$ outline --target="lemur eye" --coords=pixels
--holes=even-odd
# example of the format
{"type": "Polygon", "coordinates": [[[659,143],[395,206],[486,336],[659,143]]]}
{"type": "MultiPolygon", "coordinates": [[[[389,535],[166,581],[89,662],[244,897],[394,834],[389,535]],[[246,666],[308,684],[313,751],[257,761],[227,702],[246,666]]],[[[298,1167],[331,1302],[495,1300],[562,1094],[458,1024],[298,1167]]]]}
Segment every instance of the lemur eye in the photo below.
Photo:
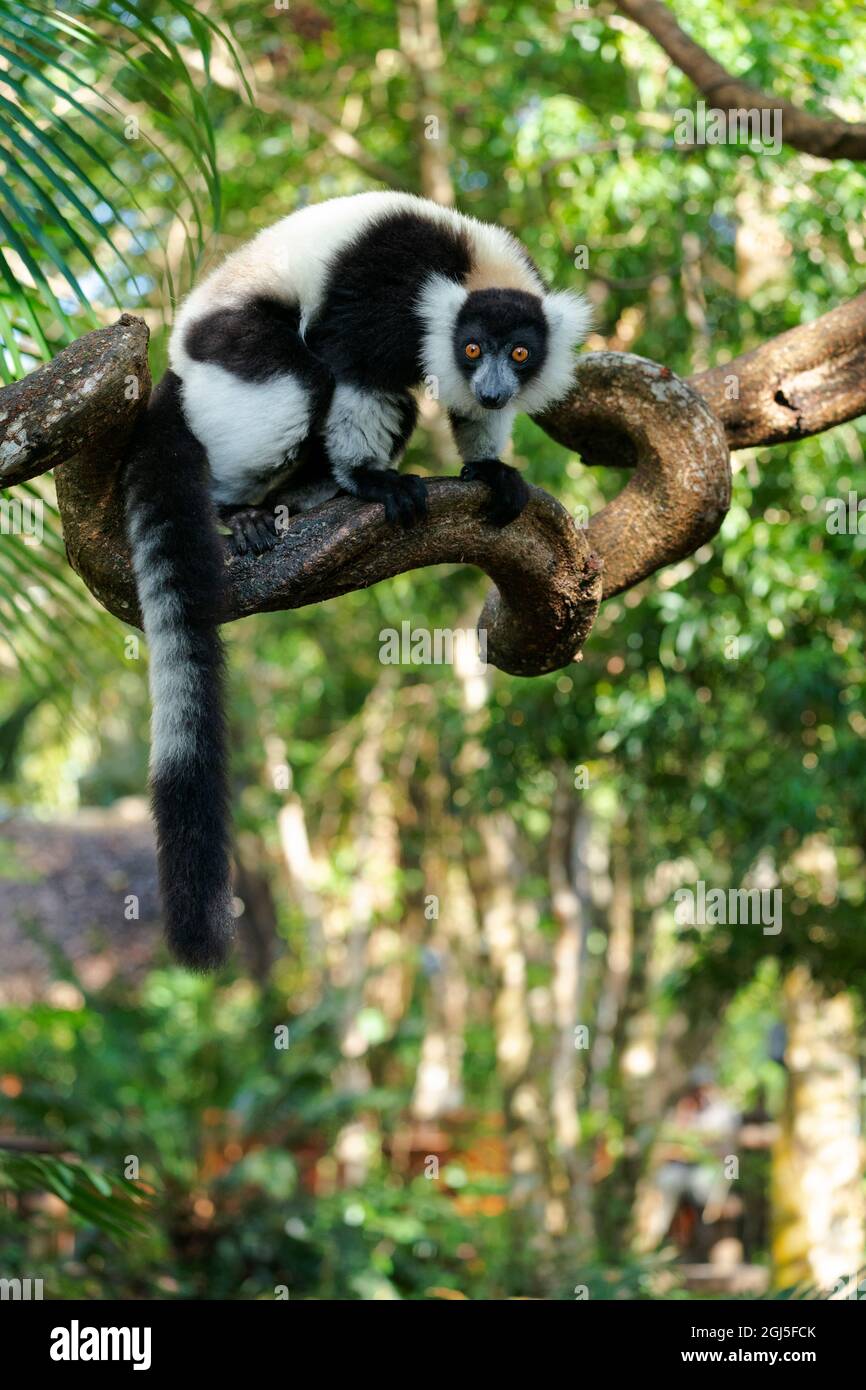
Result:
{"type": "Polygon", "coordinates": [[[474,342],[469,342],[465,348],[465,356],[473,361],[479,358],[481,354],[481,349],[478,343],[474,342]]]}
{"type": "Polygon", "coordinates": [[[523,346],[515,346],[512,351],[511,356],[514,361],[518,363],[524,363],[527,359],[529,355],[528,349],[523,346]]]}

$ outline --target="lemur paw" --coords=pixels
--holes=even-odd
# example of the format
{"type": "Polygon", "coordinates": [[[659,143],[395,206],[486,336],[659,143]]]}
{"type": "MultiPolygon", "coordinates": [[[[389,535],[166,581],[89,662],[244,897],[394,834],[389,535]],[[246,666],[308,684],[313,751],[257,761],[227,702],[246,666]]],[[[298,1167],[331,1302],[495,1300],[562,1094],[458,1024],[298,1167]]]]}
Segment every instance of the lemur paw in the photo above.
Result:
{"type": "Polygon", "coordinates": [[[485,516],[494,526],[503,527],[517,518],[526,506],[530,496],[529,487],[516,469],[496,459],[486,459],[466,463],[459,474],[462,479],[482,481],[491,489],[492,497],[485,516]]]}
{"type": "Polygon", "coordinates": [[[248,554],[259,556],[274,548],[279,538],[274,515],[271,511],[254,507],[237,509],[223,516],[222,520],[231,533],[230,546],[232,553],[236,556],[244,556],[248,554]]]}
{"type": "Polygon", "coordinates": [[[381,502],[384,507],[386,520],[389,524],[409,528],[425,519],[427,514],[427,493],[424,481],[420,476],[412,474],[399,474],[394,471],[364,467],[354,471],[351,481],[353,494],[364,500],[381,502]]]}

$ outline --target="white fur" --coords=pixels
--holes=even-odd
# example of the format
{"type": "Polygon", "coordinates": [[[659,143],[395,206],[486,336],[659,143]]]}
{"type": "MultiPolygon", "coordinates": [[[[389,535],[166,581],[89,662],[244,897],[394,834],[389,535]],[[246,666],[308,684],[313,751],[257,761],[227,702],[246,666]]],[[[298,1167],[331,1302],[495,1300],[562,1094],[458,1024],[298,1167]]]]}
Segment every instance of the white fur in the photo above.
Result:
{"type": "Polygon", "coordinates": [[[189,426],[206,450],[213,479],[212,494],[217,505],[240,502],[255,503],[270,490],[309,432],[312,412],[309,392],[290,373],[257,383],[243,381],[217,364],[190,362],[183,377],[183,408],[189,426]],[[254,481],[269,469],[273,477],[255,493],[254,481]]]}
{"type": "Polygon", "coordinates": [[[541,295],[545,289],[514,237],[502,227],[485,223],[411,194],[394,191],[375,191],[339,198],[302,208],[279,221],[236,250],[187,297],[178,314],[169,345],[170,367],[183,379],[190,361],[183,346],[184,331],[193,320],[219,307],[242,304],[252,294],[265,294],[300,307],[302,334],[320,302],[330,264],[337,253],[375,220],[390,212],[412,212],[464,233],[469,241],[473,263],[468,279],[472,289],[485,285],[511,286],[541,295]]]}
{"type": "Polygon", "coordinates": [[[150,655],[150,685],[152,714],[150,767],[153,773],[157,774],[172,764],[194,758],[197,750],[194,732],[189,723],[189,711],[198,705],[201,674],[183,630],[160,625],[144,624],[150,655]]]}
{"type": "MultiPolygon", "coordinates": [[[[259,233],[254,239],[237,249],[188,296],[177,315],[169,346],[170,367],[184,378],[190,361],[183,346],[184,331],[193,320],[217,308],[242,304],[253,294],[264,294],[300,307],[302,336],[321,299],[330,265],[338,252],[362,232],[370,223],[389,212],[414,211],[445,224],[482,226],[448,208],[443,208],[408,193],[381,191],[343,197],[302,208],[259,233]]],[[[500,228],[490,228],[492,232],[507,236],[500,228]]]]}
{"type": "Polygon", "coordinates": [[[335,478],[344,486],[349,486],[352,473],[359,465],[387,468],[390,464],[395,438],[400,434],[401,416],[399,397],[385,393],[373,393],[342,382],[336,387],[325,425],[325,441],[335,478]]]}
{"type": "MultiPolygon", "coordinates": [[[[438,389],[439,398],[445,406],[471,418],[481,418],[487,413],[479,404],[455,360],[453,338],[456,321],[468,295],[463,286],[440,275],[433,275],[424,283],[418,301],[418,312],[426,327],[421,356],[426,379],[432,378],[438,389]]],[[[548,328],[547,354],[543,367],[513,398],[518,411],[535,413],[563,398],[570,388],[574,370],[574,349],[585,337],[591,323],[591,307],[583,296],[571,291],[555,291],[540,296],[548,328]]]]}
{"type": "Polygon", "coordinates": [[[417,311],[425,327],[421,355],[425,387],[445,406],[472,418],[484,413],[456,362],[453,343],[454,328],[459,314],[468,296],[466,289],[455,281],[435,273],[429,277],[422,287],[417,302],[417,311]]]}

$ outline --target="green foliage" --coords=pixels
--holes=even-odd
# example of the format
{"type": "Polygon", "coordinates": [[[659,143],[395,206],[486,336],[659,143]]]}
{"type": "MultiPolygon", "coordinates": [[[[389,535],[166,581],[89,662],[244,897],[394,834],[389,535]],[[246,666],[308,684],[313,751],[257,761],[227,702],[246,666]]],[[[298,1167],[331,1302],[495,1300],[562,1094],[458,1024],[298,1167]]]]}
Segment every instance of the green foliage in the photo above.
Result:
{"type": "MultiPolygon", "coordinates": [[[[145,0],[122,6],[82,3],[60,9],[49,4],[1,0],[0,50],[5,86],[15,97],[0,97],[0,382],[18,378],[82,333],[112,319],[119,310],[175,299],[191,281],[208,239],[220,225],[220,184],[206,80],[190,70],[190,55],[199,55],[206,73],[214,38],[226,41],[243,93],[245,85],[233,43],[213,21],[182,1],[156,9],[145,0]],[[166,252],[171,239],[179,233],[179,256],[166,252]]],[[[14,652],[28,690],[22,706],[34,709],[47,695],[59,703],[74,687],[85,700],[104,677],[107,659],[116,661],[116,626],[106,621],[67,566],[52,494],[41,483],[0,491],[2,507],[38,506],[43,537],[34,546],[21,530],[5,526],[0,554],[0,625],[14,652]]]]}
{"type": "MultiPolygon", "coordinates": [[[[74,1162],[27,1155],[2,1160],[2,1181],[14,1191],[53,1191],[90,1227],[73,1260],[59,1262],[55,1275],[66,1297],[104,1296],[118,1279],[141,1296],[272,1298],[276,1287],[287,1286],[292,1297],[423,1297],[432,1286],[459,1289],[467,1260],[494,1292],[501,1249],[501,1221],[485,1220],[491,1250],[479,1249],[478,1223],[460,1216],[438,1185],[422,1177],[396,1184],[376,1164],[365,1186],[339,1191],[330,1151],[338,1129],[358,1103],[328,1089],[338,1056],[333,1032],[343,1002],[338,997],[289,1024],[290,1046],[275,1047],[275,1029],[286,1021],[284,1000],[239,981],[227,989],[171,971],[153,973],[136,996],[99,997],[70,1010],[43,1006],[1,1012],[0,1072],[15,1078],[18,1096],[3,1106],[3,1121],[31,1134],[36,1125],[80,1156],[74,1162]],[[131,1157],[139,1161],[140,1181],[133,1185],[121,1177],[131,1157]],[[147,1211],[148,1236],[142,1240],[141,1215],[147,1211]]],[[[395,1089],[363,1097],[364,1111],[395,1117],[409,1097],[395,1089]]],[[[26,1251],[4,1250],[4,1272],[26,1271],[26,1251]]],[[[459,1188],[464,1198],[477,1190],[466,1182],[459,1188]]]]}

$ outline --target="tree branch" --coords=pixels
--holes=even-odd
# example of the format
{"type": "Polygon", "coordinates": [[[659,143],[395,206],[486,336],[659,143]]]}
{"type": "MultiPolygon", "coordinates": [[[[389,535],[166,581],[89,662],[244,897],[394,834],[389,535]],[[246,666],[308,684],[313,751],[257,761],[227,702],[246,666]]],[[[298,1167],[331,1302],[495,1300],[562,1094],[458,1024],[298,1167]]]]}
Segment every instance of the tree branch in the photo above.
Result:
{"type": "Polygon", "coordinates": [[[41,368],[0,390],[0,486],[10,486],[50,470],[86,447],[122,447],[148,396],[151,382],[147,356],[148,332],[143,321],[125,313],[116,324],[81,337],[41,368]]]}
{"type": "MultiPolygon", "coordinates": [[[[723,425],[730,450],[775,445],[822,433],[834,426],[866,414],[866,292],[809,323],[800,325],[733,359],[689,378],[688,383],[706,402],[723,425]]],[[[579,452],[589,466],[634,467],[638,457],[632,441],[615,420],[582,424],[571,408],[564,415],[561,407],[535,419],[556,440],[579,452]]]]}
{"type": "Polygon", "coordinates": [[[738,108],[781,111],[782,141],[793,148],[827,159],[866,160],[866,123],[848,123],[837,118],[815,116],[772,94],[768,94],[728,73],[721,65],[683,31],[667,7],[658,0],[617,0],[617,8],[652,36],[676,65],[718,109],[738,108]]]}
{"type": "MultiPolygon", "coordinates": [[[[559,669],[575,658],[593,625],[602,594],[600,567],[587,539],[553,498],[536,488],[522,517],[502,531],[482,520],[487,498],[483,485],[438,478],[428,482],[428,520],[408,532],[386,526],[380,506],[341,496],[312,512],[291,518],[278,545],[266,555],[227,558],[227,585],[222,621],[229,622],[257,612],[292,609],[314,604],[427,565],[472,563],[489,575],[496,585],[486,601],[478,626],[486,633],[487,660],[512,674],[531,675],[559,669]]],[[[102,605],[127,622],[140,626],[140,616],[123,533],[121,500],[106,488],[102,460],[80,456],[57,475],[58,494],[70,562],[102,605]],[[94,513],[91,500],[101,497],[106,503],[94,513]]]]}
{"type": "Polygon", "coordinates": [[[788,442],[821,432],[866,413],[866,292],[810,323],[793,328],[736,359],[693,376],[689,381],[723,422],[732,449],[788,442]]]}
{"type": "MultiPolygon", "coordinates": [[[[227,558],[225,622],[256,612],[299,607],[362,588],[414,568],[441,563],[472,563],[495,582],[481,616],[490,662],[514,674],[532,675],[561,668],[576,657],[593,624],[600,598],[632,585],[666,563],[692,552],[721,522],[729,495],[729,465],[722,429],[697,395],[664,367],[624,354],[595,354],[578,363],[574,397],[563,417],[581,427],[625,422],[639,463],[622,494],[580,529],[555,500],[536,488],[521,518],[502,530],[485,521],[486,488],[451,479],[429,481],[429,520],[407,532],[386,526],[380,507],[343,496],[308,514],[292,518],[276,549],[264,557],[227,558]]],[[[130,430],[147,399],[146,327],[126,315],[114,329],[101,330],[76,343],[11,391],[13,427],[20,424],[23,399],[31,427],[25,442],[19,428],[14,477],[23,479],[64,458],[55,478],[69,561],[104,608],[134,624],[140,620],[124,530],[120,475],[130,430]],[[60,389],[68,391],[72,367],[86,397],[97,405],[92,416],[56,407],[60,389]],[[111,431],[106,407],[117,410],[117,430],[111,431]]]]}
{"type": "Polygon", "coordinates": [[[641,357],[611,352],[597,352],[578,359],[573,392],[561,403],[536,420],[551,437],[586,456],[601,439],[610,453],[605,462],[634,467],[634,472],[622,492],[588,522],[588,540],[603,563],[603,599],[631,587],[665,565],[689,555],[717,531],[730,503],[730,471],[724,429],[703,400],[671,370],[641,357]]]}
{"type": "MultiPolygon", "coordinates": [[[[514,674],[530,675],[558,669],[576,657],[591,628],[600,601],[636,584],[665,565],[689,555],[717,531],[730,499],[729,445],[740,447],[801,437],[866,412],[866,295],[688,382],[643,357],[607,352],[587,354],[576,363],[574,388],[566,401],[536,420],[553,438],[582,454],[585,462],[633,469],[623,491],[579,529],[558,502],[536,487],[522,516],[501,531],[484,521],[485,488],[453,479],[429,480],[429,520],[406,533],[386,527],[379,506],[341,497],[289,522],[285,536],[268,556],[228,558],[224,622],[251,614],[310,605],[425,565],[474,563],[494,581],[481,618],[491,662],[514,674]]],[[[147,330],[142,321],[125,314],[115,326],[84,336],[31,376],[0,391],[0,479],[9,484],[53,468],[69,562],[105,609],[134,624],[140,620],[125,535],[120,477],[131,430],[148,397],[147,330]]]]}

